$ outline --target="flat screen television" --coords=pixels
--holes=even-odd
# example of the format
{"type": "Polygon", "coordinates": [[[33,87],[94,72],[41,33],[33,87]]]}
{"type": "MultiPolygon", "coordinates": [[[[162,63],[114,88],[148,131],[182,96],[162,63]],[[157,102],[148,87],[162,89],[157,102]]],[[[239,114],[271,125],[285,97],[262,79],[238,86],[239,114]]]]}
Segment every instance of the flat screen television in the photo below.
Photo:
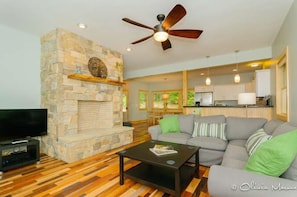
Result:
{"type": "Polygon", "coordinates": [[[0,109],[0,142],[11,142],[19,140],[26,139],[31,137],[42,136],[47,134],[47,115],[48,117],[47,109],[0,109]]]}

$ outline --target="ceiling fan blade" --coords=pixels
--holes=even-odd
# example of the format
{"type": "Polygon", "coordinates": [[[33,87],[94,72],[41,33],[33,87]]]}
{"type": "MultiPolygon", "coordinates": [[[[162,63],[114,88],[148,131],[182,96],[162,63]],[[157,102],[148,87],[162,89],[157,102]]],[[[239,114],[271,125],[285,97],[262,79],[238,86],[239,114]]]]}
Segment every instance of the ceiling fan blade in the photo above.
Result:
{"type": "Polygon", "coordinates": [[[122,20],[128,23],[141,27],[153,30],[154,32],[155,30],[155,28],[150,27],[137,22],[127,18],[122,18],[122,20]]]}
{"type": "Polygon", "coordinates": [[[167,30],[174,25],[181,19],[186,15],[186,11],[184,7],[182,5],[178,4],[169,12],[169,13],[165,19],[162,25],[165,30],[167,30]]]}
{"type": "Polygon", "coordinates": [[[171,41],[170,43],[169,39],[168,39],[163,42],[161,42],[163,50],[167,50],[167,49],[171,48],[171,41]]]}
{"type": "Polygon", "coordinates": [[[152,37],[153,37],[154,34],[148,36],[133,42],[130,44],[136,44],[146,40],[152,37]]]}
{"type": "Polygon", "coordinates": [[[186,29],[180,29],[178,30],[168,30],[168,34],[170,35],[182,37],[189,38],[197,39],[201,34],[204,31],[200,30],[186,29]]]}

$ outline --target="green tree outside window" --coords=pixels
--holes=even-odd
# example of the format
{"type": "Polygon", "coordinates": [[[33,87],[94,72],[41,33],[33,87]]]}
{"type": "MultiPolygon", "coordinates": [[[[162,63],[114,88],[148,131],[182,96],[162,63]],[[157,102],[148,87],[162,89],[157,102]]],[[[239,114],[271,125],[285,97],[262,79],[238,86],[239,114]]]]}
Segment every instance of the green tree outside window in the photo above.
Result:
{"type": "Polygon", "coordinates": [[[148,93],[148,91],[144,90],[143,90],[139,90],[138,98],[139,102],[139,109],[142,110],[147,110],[148,93]]]}

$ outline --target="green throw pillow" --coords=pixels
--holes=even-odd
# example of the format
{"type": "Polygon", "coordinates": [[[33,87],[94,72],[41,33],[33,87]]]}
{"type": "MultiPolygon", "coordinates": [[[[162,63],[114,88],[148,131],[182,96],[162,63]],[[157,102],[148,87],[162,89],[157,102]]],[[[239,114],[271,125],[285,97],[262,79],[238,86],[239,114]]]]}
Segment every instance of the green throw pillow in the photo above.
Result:
{"type": "Polygon", "coordinates": [[[246,170],[277,177],[284,173],[290,166],[295,157],[297,153],[297,129],[274,137],[271,139],[261,144],[256,151],[252,154],[244,168],[246,170]]]}
{"type": "Polygon", "coordinates": [[[180,131],[178,116],[174,115],[175,116],[170,116],[162,119],[158,121],[160,126],[161,126],[161,130],[163,134],[166,133],[175,133],[180,131]]]}

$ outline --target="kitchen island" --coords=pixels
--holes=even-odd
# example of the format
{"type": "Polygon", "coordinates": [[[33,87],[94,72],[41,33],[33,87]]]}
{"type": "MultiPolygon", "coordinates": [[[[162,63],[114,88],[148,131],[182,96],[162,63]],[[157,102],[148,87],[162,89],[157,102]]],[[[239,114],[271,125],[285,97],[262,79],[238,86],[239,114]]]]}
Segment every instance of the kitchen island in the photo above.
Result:
{"type": "Polygon", "coordinates": [[[255,105],[257,106],[248,106],[247,109],[243,106],[202,106],[198,107],[194,106],[183,106],[183,113],[186,114],[194,114],[203,116],[216,115],[234,116],[239,117],[250,117],[248,118],[254,117],[267,118],[265,119],[269,120],[273,119],[273,110],[274,110],[273,106],[255,105]]]}

